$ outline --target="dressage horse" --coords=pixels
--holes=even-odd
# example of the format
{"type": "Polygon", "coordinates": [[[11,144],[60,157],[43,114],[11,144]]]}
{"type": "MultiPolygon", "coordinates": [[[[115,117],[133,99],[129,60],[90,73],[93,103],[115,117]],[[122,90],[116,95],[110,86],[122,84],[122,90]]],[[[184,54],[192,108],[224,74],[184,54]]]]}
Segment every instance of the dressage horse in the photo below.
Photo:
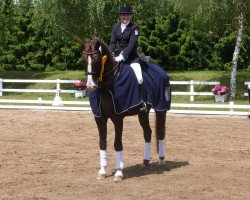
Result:
{"type": "MultiPolygon", "coordinates": [[[[144,147],[144,157],[143,161],[144,165],[148,165],[150,158],[150,151],[151,135],[152,131],[149,122],[149,111],[152,106],[151,104],[147,103],[147,113],[139,112],[142,105],[142,101],[126,110],[118,113],[115,105],[114,94],[110,91],[115,88],[114,84],[118,76],[120,76],[120,66],[114,59],[106,44],[101,39],[94,39],[88,42],[83,41],[78,36],[77,40],[83,49],[82,58],[85,72],[87,76],[87,88],[89,92],[90,103],[93,113],[96,108],[98,111],[94,113],[97,126],[99,133],[100,161],[100,169],[98,173],[98,180],[107,176],[106,169],[108,163],[107,140],[107,122],[109,118],[113,122],[115,131],[114,148],[116,152],[116,171],[114,177],[114,181],[121,181],[123,178],[123,169],[124,167],[122,155],[123,146],[122,142],[123,122],[125,116],[138,115],[139,122],[143,130],[144,138],[145,142],[144,147]]],[[[159,163],[162,164],[166,162],[164,161],[165,155],[165,134],[166,112],[166,110],[155,111],[156,120],[155,121],[156,136],[158,143],[159,163]]],[[[170,87],[166,87],[162,93],[167,92],[169,93],[170,87]]],[[[134,77],[133,71],[129,77],[134,77]]],[[[124,82],[130,82],[128,80],[124,82]]],[[[127,90],[125,93],[129,93],[127,90]]]]}

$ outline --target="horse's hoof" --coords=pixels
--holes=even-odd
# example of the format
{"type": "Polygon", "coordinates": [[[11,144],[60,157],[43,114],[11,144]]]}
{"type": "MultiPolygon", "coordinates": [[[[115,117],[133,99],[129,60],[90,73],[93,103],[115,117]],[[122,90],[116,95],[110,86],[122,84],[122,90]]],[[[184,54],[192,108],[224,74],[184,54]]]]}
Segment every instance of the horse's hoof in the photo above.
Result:
{"type": "Polygon", "coordinates": [[[248,119],[250,119],[250,115],[248,115],[248,119]]]}
{"type": "Polygon", "coordinates": [[[100,180],[105,179],[107,176],[107,174],[98,174],[97,179],[100,180]]]}
{"type": "Polygon", "coordinates": [[[107,177],[107,172],[106,174],[105,167],[104,169],[103,167],[99,170],[97,179],[99,180],[104,179],[107,177]]]}
{"type": "Polygon", "coordinates": [[[165,160],[163,159],[159,159],[158,164],[161,165],[165,165],[165,160]]]}
{"type": "Polygon", "coordinates": [[[123,179],[123,174],[121,170],[117,170],[114,176],[114,182],[121,182],[123,179]]]}
{"type": "Polygon", "coordinates": [[[149,160],[145,160],[144,158],[143,163],[146,167],[147,166],[149,165],[149,160]]]}
{"type": "Polygon", "coordinates": [[[114,182],[121,182],[123,180],[123,176],[115,176],[114,178],[114,182]]]}

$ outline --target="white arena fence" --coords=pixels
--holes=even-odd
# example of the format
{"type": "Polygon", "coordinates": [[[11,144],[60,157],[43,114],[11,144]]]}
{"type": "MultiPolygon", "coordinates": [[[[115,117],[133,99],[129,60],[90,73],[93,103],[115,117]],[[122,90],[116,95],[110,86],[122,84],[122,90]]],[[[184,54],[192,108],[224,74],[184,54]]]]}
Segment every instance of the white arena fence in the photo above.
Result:
{"type": "MultiPolygon", "coordinates": [[[[250,91],[250,82],[246,82],[243,84],[247,85],[247,87],[250,91]]],[[[248,93],[244,93],[244,96],[248,96],[248,93]]]]}
{"type": "Polygon", "coordinates": [[[195,92],[195,86],[198,85],[209,85],[214,86],[218,84],[220,84],[220,82],[215,82],[199,81],[195,81],[192,80],[188,81],[170,81],[170,84],[173,85],[189,85],[189,92],[172,92],[172,95],[180,95],[184,96],[186,95],[190,96],[190,101],[193,102],[194,100],[194,96],[213,96],[215,95],[211,92],[195,92]]]}
{"type": "MultiPolygon", "coordinates": [[[[36,100],[26,100],[4,99],[0,98],[0,108],[11,109],[24,109],[47,110],[60,110],[91,111],[91,108],[89,106],[89,101],[63,101],[61,97],[61,93],[69,93],[74,94],[77,90],[65,90],[61,89],[61,84],[72,84],[80,80],[37,80],[15,79],[0,79],[0,96],[4,96],[4,92],[21,92],[50,93],[54,93],[55,97],[53,101],[43,100],[40,97],[36,100]],[[4,88],[4,83],[45,83],[43,84],[54,83],[55,85],[55,89],[14,89],[4,88]],[[30,104],[28,105],[6,105],[7,104],[30,104]],[[34,106],[29,106],[33,104],[37,104],[34,106]],[[1,105],[3,102],[5,105],[1,105]]],[[[249,115],[250,105],[235,105],[233,101],[228,103],[220,104],[200,104],[188,103],[184,104],[180,103],[172,103],[172,107],[169,113],[192,114],[201,114],[224,115],[249,115]]],[[[192,80],[190,81],[170,81],[170,85],[185,85],[189,86],[189,92],[172,91],[172,95],[190,96],[190,101],[193,102],[194,100],[194,96],[213,96],[213,92],[195,92],[195,85],[209,85],[213,86],[219,84],[220,82],[194,81],[192,80]]],[[[250,89],[250,82],[245,82],[245,83],[250,89]]],[[[244,96],[248,96],[248,93],[244,93],[244,96]]]]}

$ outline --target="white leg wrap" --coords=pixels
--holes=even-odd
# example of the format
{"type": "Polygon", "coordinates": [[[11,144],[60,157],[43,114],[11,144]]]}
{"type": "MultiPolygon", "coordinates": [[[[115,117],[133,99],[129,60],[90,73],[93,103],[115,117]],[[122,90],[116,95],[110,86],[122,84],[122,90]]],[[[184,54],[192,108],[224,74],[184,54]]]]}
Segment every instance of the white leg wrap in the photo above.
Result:
{"type": "Polygon", "coordinates": [[[101,167],[106,167],[108,163],[108,157],[107,150],[100,150],[100,163],[101,167]]]}
{"type": "Polygon", "coordinates": [[[116,169],[118,169],[122,170],[124,166],[122,156],[122,151],[116,151],[116,169]]]}
{"type": "Polygon", "coordinates": [[[159,140],[159,157],[165,157],[165,140],[159,140]]]}
{"type": "Polygon", "coordinates": [[[139,63],[133,63],[130,65],[134,72],[137,78],[138,82],[138,84],[141,84],[143,81],[142,72],[141,71],[141,67],[139,63]]]}
{"type": "Polygon", "coordinates": [[[150,151],[151,143],[145,143],[144,146],[144,160],[150,160],[150,151]]]}

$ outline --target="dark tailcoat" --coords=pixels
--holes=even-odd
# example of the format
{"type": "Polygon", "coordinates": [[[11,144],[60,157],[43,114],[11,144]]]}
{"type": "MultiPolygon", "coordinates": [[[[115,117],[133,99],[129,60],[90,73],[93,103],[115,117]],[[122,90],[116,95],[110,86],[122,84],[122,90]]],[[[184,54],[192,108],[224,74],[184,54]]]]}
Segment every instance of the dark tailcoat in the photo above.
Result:
{"type": "Polygon", "coordinates": [[[115,56],[118,56],[122,51],[123,53],[122,54],[125,59],[125,63],[129,64],[133,62],[138,62],[139,60],[139,58],[137,52],[137,48],[138,46],[137,41],[139,33],[138,26],[130,22],[126,27],[123,32],[122,34],[121,29],[121,23],[116,24],[113,29],[111,40],[109,45],[109,49],[110,51],[115,53],[115,56]]]}

